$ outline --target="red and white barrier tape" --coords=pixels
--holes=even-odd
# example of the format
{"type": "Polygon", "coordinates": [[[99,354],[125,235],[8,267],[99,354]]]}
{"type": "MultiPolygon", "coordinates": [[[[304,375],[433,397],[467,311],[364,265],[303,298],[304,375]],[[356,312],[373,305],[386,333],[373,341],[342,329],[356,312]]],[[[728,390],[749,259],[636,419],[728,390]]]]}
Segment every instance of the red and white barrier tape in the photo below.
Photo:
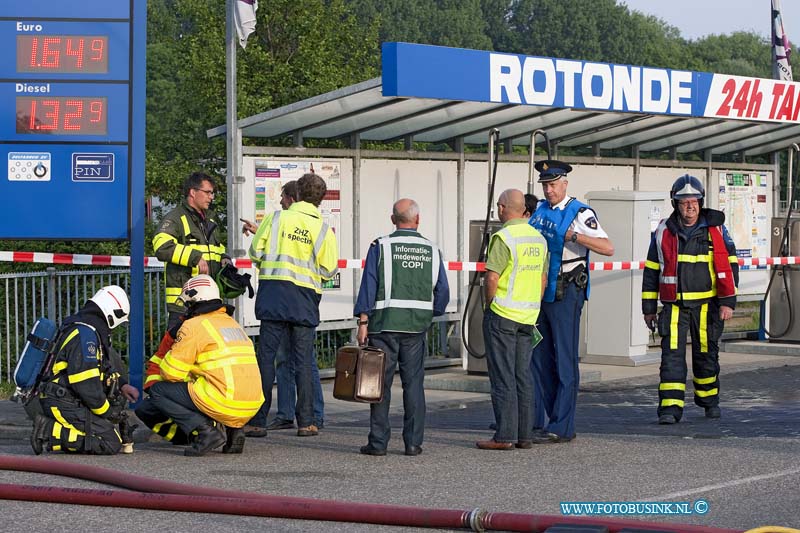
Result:
{"type": "MultiPolygon", "coordinates": [[[[33,252],[22,252],[0,251],[0,262],[36,263],[74,265],[113,266],[126,267],[130,266],[130,256],[70,254],[33,252]]],[[[590,270],[601,271],[641,270],[645,268],[645,261],[616,261],[614,262],[590,262],[590,270]]],[[[800,264],[800,257],[764,257],[760,258],[739,258],[739,266],[793,265],[800,264]]],[[[473,262],[446,262],[446,269],[452,271],[485,271],[485,263],[473,262]]],[[[364,259],[340,259],[337,266],[341,269],[359,269],[364,267],[364,259]]],[[[236,268],[253,268],[253,262],[246,258],[239,258],[234,260],[236,268]]],[[[145,267],[155,267],[164,266],[163,262],[154,257],[144,257],[145,267]]]]}

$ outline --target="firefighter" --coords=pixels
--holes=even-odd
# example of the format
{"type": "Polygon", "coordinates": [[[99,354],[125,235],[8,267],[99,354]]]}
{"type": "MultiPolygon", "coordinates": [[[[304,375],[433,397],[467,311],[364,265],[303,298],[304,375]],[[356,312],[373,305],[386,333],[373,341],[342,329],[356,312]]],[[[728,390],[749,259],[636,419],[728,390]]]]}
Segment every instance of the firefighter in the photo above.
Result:
{"type": "MultiPolygon", "coordinates": [[[[144,401],[136,408],[135,413],[142,422],[155,433],[175,445],[185,445],[189,443],[189,438],[172,418],[163,414],[152,402],[144,401]]],[[[184,313],[176,325],[165,332],[155,353],[148,361],[145,367],[145,378],[143,388],[146,393],[154,383],[163,381],[160,365],[163,359],[174,343],[181,325],[186,317],[184,313]]]]}
{"type": "Polygon", "coordinates": [[[705,188],[695,176],[685,175],[676,180],[669,193],[674,211],[670,217],[661,221],[651,239],[642,284],[642,309],[645,322],[651,330],[657,327],[661,338],[662,357],[660,371],[658,424],[674,424],[681,420],[683,411],[687,372],[685,348],[688,332],[692,339],[692,363],[695,404],[705,409],[705,417],[720,418],[718,343],[726,320],[731,318],[735,307],[738,282],[738,265],[735,246],[724,224],[724,213],[704,207],[705,188]],[[656,314],[659,298],[663,305],[661,312],[656,314]]]}
{"type": "Polygon", "coordinates": [[[215,187],[213,178],[201,172],[194,172],[184,181],[183,190],[184,200],[163,218],[152,242],[156,257],[166,263],[165,272],[165,288],[168,317],[168,329],[177,324],[181,315],[186,309],[180,297],[183,285],[190,278],[199,274],[207,274],[215,278],[220,269],[231,262],[230,257],[225,254],[225,248],[218,236],[218,217],[209,207],[215,196],[215,187]]]}
{"type": "Polygon", "coordinates": [[[31,444],[35,454],[40,455],[44,450],[103,455],[117,454],[123,445],[117,426],[122,420],[126,400],[137,401],[139,392],[122,377],[121,361],[114,354],[110,338],[111,330],[128,321],[130,306],[125,290],[117,286],[107,286],[97,291],[76,314],[65,319],[56,338],[56,356],[52,367],[39,389],[43,415],[37,415],[31,437],[31,444]]]}
{"type": "Polygon", "coordinates": [[[192,442],[192,446],[184,451],[186,456],[201,456],[222,445],[224,453],[242,453],[245,440],[241,427],[257,412],[263,402],[261,379],[252,342],[242,328],[230,315],[234,307],[222,303],[217,285],[209,275],[197,275],[185,283],[181,297],[187,308],[186,316],[178,331],[174,341],[159,363],[161,379],[149,385],[150,396],[139,409],[151,410],[151,403],[165,419],[170,418],[192,442]]]}

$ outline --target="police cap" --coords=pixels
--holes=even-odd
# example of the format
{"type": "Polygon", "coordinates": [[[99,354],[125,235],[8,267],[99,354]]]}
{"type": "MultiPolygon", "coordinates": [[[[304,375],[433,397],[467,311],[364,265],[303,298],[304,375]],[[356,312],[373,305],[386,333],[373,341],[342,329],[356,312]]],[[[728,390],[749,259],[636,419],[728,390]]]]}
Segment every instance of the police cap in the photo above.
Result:
{"type": "Polygon", "coordinates": [[[555,160],[543,160],[535,163],[534,166],[537,171],[539,171],[538,183],[554,181],[566,175],[573,169],[570,165],[561,161],[555,160]]]}

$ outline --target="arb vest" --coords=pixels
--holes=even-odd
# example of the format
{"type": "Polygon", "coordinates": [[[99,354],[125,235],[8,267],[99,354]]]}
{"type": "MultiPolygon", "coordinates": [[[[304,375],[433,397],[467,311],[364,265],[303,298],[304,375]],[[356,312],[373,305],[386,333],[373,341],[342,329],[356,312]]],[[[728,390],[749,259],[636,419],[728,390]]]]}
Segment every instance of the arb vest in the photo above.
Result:
{"type": "Polygon", "coordinates": [[[667,220],[662,220],[656,230],[655,236],[660,266],[659,283],[659,297],[662,302],[674,302],[678,300],[701,300],[716,296],[722,298],[736,295],[736,288],[728,254],[721,229],[717,226],[707,227],[712,250],[704,254],[692,254],[690,249],[679,254],[678,236],[667,227],[667,220]],[[682,268],[681,277],[685,280],[692,280],[696,284],[707,279],[703,287],[704,290],[687,291],[685,286],[678,294],[678,263],[682,268]]]}
{"type": "MultiPolygon", "coordinates": [[[[569,227],[575,219],[581,208],[591,209],[585,204],[573,198],[561,209],[553,209],[546,200],[541,200],[529,223],[540,232],[547,242],[550,258],[547,283],[543,299],[544,302],[553,302],[555,298],[557,278],[561,270],[565,235],[569,227]]],[[[583,259],[586,264],[588,275],[588,251],[587,256],[583,259]]],[[[587,283],[586,292],[587,299],[589,295],[589,286],[587,283]]]]}
{"type": "Polygon", "coordinates": [[[433,316],[433,289],[437,283],[440,266],[440,253],[435,245],[417,233],[400,230],[377,240],[381,253],[378,265],[378,283],[375,306],[370,318],[368,333],[389,332],[419,333],[426,330],[430,324],[433,316]]]}
{"type": "Polygon", "coordinates": [[[503,228],[492,236],[490,247],[497,245],[496,240],[502,241],[510,251],[509,260],[498,280],[497,291],[490,307],[498,315],[521,324],[535,324],[539,314],[542,291],[541,279],[547,255],[547,243],[540,233],[528,224],[514,224],[503,228]]]}

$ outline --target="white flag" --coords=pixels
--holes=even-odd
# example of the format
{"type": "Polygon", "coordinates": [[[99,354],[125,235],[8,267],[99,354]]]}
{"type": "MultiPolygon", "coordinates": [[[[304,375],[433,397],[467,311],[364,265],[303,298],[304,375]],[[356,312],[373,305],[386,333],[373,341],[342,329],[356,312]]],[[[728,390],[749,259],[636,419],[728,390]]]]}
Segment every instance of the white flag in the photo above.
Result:
{"type": "Polygon", "coordinates": [[[240,45],[245,48],[249,35],[255,31],[256,23],[256,11],[258,7],[258,0],[236,0],[234,12],[234,21],[240,45]]]}
{"type": "Polygon", "coordinates": [[[780,0],[772,0],[772,36],[773,58],[773,78],[784,81],[792,81],[792,71],[789,59],[791,52],[789,40],[784,30],[782,19],[780,4],[780,0]]]}

